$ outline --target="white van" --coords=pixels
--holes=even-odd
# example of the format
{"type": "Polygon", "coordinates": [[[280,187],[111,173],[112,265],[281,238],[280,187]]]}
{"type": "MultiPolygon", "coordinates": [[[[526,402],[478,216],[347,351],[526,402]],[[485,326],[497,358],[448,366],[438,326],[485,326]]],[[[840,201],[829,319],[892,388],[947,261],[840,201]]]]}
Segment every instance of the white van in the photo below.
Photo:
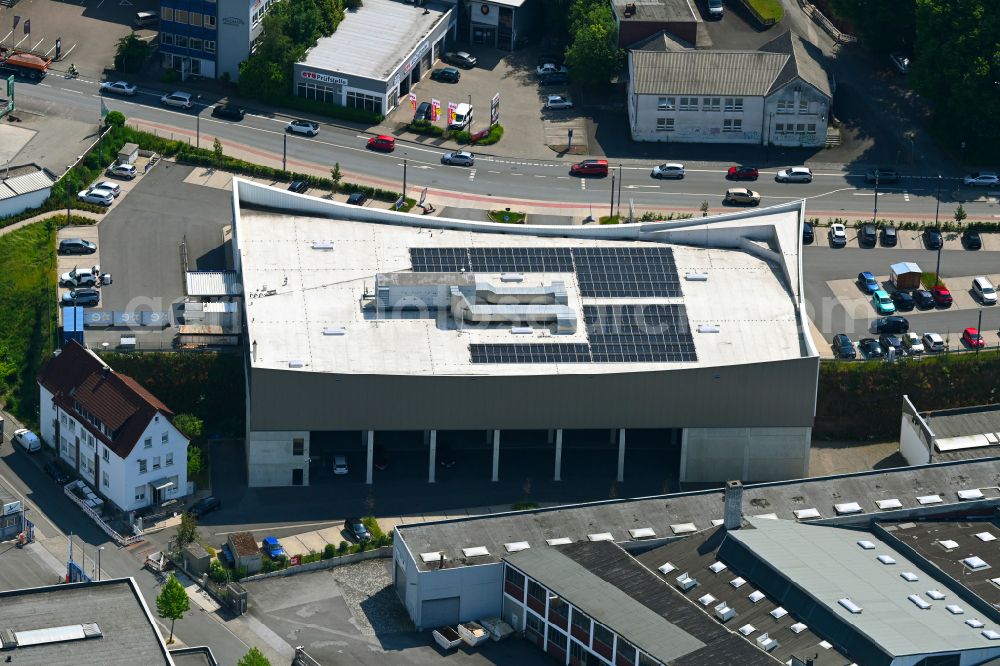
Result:
{"type": "Polygon", "coordinates": [[[473,107],[465,102],[457,106],[454,112],[453,120],[449,125],[449,129],[454,130],[460,130],[464,129],[472,122],[473,116],[473,107]]]}
{"type": "Polygon", "coordinates": [[[14,431],[12,441],[16,442],[22,446],[26,452],[31,453],[38,452],[41,448],[41,443],[39,437],[30,430],[22,428],[14,431]]]}
{"type": "Polygon", "coordinates": [[[980,276],[973,279],[972,284],[972,290],[979,301],[984,305],[993,305],[997,303],[997,291],[988,278],[980,276]]]}

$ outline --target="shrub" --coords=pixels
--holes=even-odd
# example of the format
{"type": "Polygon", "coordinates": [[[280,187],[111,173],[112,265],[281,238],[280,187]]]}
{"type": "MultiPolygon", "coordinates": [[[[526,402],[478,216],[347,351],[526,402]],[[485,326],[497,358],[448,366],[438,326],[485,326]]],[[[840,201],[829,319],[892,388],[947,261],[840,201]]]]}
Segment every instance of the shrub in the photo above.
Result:
{"type": "Polygon", "coordinates": [[[503,126],[498,124],[491,127],[489,134],[485,137],[475,142],[476,146],[494,145],[502,139],[504,132],[503,126]]]}
{"type": "Polygon", "coordinates": [[[350,548],[350,544],[345,541],[341,541],[337,547],[337,554],[341,556],[347,554],[350,548]]]}
{"type": "Polygon", "coordinates": [[[409,124],[408,129],[412,132],[419,134],[438,137],[443,135],[445,131],[442,127],[435,125],[429,121],[425,120],[415,120],[409,124]]]}
{"type": "Polygon", "coordinates": [[[533,502],[521,502],[517,503],[513,503],[511,507],[512,511],[530,510],[539,508],[539,505],[533,502]]]}
{"type": "Polygon", "coordinates": [[[368,530],[371,535],[372,541],[385,535],[375,518],[371,516],[366,517],[362,518],[362,522],[368,530]]]}
{"type": "Polygon", "coordinates": [[[327,560],[333,558],[336,554],[336,547],[332,544],[328,543],[324,548],[322,556],[322,559],[327,560]]]}

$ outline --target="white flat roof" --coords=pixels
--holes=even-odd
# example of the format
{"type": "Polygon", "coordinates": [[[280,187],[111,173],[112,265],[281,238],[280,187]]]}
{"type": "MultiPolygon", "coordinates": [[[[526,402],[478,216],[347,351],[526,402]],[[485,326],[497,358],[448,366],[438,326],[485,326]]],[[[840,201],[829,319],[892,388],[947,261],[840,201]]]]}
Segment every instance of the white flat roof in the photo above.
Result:
{"type": "MultiPolygon", "coordinates": [[[[519,235],[323,218],[240,209],[238,229],[249,338],[254,345],[253,367],[351,374],[486,375],[587,374],[709,367],[793,359],[804,356],[794,304],[777,268],[743,250],[695,247],[647,242],[519,235]],[[582,298],[576,273],[527,273],[521,287],[564,281],[569,305],[577,314],[577,333],[558,336],[549,329],[536,326],[532,335],[512,334],[510,325],[459,327],[449,313],[402,319],[378,318],[362,305],[373,301],[376,274],[411,271],[410,248],[492,248],[671,247],[683,298],[610,299],[615,303],[684,303],[697,355],[695,362],[583,363],[471,363],[470,343],[588,342],[582,306],[609,303],[609,299],[582,298]],[[693,271],[708,274],[706,281],[686,281],[683,275],[693,271]],[[701,324],[718,326],[719,332],[698,333],[701,324]],[[341,335],[324,334],[324,329],[344,329],[341,335]]],[[[500,274],[475,273],[476,281],[501,286],[500,274]]]]}
{"type": "Polygon", "coordinates": [[[366,0],[358,10],[348,12],[332,36],[320,38],[315,46],[308,51],[303,64],[309,67],[378,80],[386,80],[436,26],[450,15],[451,9],[441,3],[429,2],[420,7],[398,0],[366,0]]]}

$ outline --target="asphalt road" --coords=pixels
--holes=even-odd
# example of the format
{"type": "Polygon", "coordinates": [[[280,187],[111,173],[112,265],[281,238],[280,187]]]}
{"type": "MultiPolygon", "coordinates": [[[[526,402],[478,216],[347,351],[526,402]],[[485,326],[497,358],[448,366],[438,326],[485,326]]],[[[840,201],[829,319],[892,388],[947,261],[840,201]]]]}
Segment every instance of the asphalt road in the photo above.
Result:
{"type": "MultiPolygon", "coordinates": [[[[338,161],[348,178],[391,187],[401,186],[403,159],[408,160],[408,184],[462,197],[459,193],[504,197],[519,201],[540,201],[603,205],[610,201],[611,178],[578,178],[567,175],[571,159],[540,161],[479,156],[474,169],[440,165],[441,149],[400,142],[392,155],[373,153],[365,149],[366,136],[354,130],[325,125],[315,139],[287,136],[287,157],[289,169],[327,168],[338,161]]],[[[141,89],[134,98],[105,97],[105,104],[162,135],[199,141],[208,148],[213,138],[256,161],[278,166],[285,146],[287,118],[251,111],[241,123],[213,120],[206,105],[187,112],[159,107],[160,92],[141,89]]],[[[622,170],[622,200],[634,199],[636,207],[679,212],[696,210],[706,200],[713,212],[721,210],[724,190],[733,185],[723,178],[729,163],[687,163],[687,177],[680,181],[658,181],[649,177],[651,162],[623,161],[622,170]]],[[[784,184],[773,182],[775,168],[762,171],[760,180],[748,185],[762,194],[762,205],[806,198],[809,216],[866,215],[874,210],[874,192],[864,184],[862,171],[817,167],[812,184],[784,184]]],[[[100,104],[96,81],[49,77],[42,83],[18,88],[19,105],[28,110],[61,115],[84,121],[96,119],[100,104]]],[[[937,172],[913,167],[898,185],[883,188],[878,199],[879,218],[933,218],[939,184],[937,172]]],[[[960,201],[971,219],[994,219],[998,200],[979,190],[960,188],[960,174],[951,173],[940,181],[941,210],[946,219],[960,201]]]]}

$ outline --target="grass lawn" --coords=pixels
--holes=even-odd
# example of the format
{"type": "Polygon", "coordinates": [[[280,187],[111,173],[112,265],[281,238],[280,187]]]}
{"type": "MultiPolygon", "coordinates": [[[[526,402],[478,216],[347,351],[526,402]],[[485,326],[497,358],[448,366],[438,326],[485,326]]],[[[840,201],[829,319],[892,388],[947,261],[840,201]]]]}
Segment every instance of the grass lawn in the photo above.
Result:
{"type": "Polygon", "coordinates": [[[523,224],[525,221],[526,214],[522,212],[499,210],[493,210],[488,213],[490,220],[499,223],[523,224]]]}
{"type": "MultiPolygon", "coordinates": [[[[921,281],[925,288],[929,289],[935,286],[935,271],[923,271],[922,274],[921,281]]],[[[945,282],[938,277],[938,282],[941,286],[946,287],[945,282]]]]}
{"type": "Polygon", "coordinates": [[[783,16],[783,9],[779,0],[747,0],[748,4],[766,21],[770,21],[779,22],[783,16]]]}

